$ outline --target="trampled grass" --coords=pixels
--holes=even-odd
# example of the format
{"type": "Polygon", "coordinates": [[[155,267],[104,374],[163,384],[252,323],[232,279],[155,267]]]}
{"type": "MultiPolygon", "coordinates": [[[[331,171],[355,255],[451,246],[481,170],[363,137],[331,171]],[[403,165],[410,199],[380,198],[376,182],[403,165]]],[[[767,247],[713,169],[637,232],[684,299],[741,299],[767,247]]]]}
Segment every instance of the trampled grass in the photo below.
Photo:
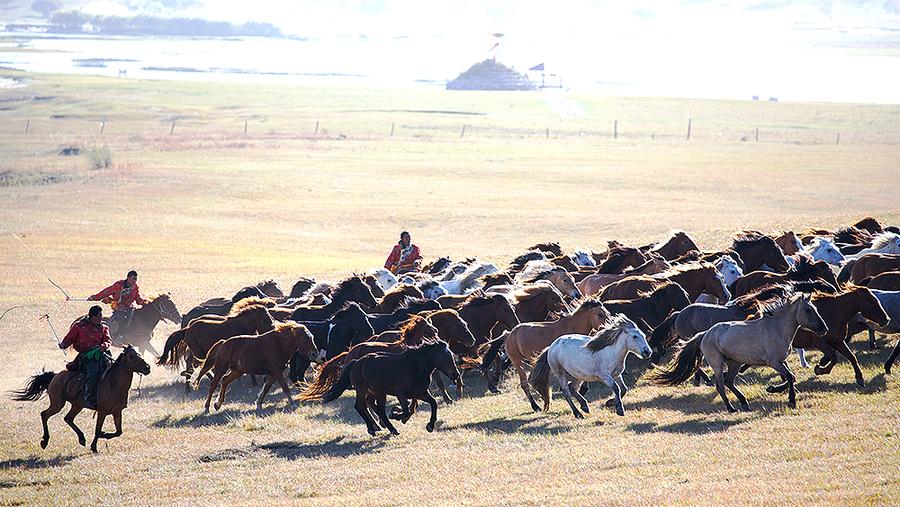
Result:
{"type": "MultiPolygon", "coordinates": [[[[57,370],[65,365],[38,314],[49,313],[58,329],[86,309],[83,303],[63,304],[61,294],[44,279],[40,265],[73,296],[86,296],[135,267],[145,291],[169,291],[182,312],[208,297],[229,295],[243,285],[273,277],[285,288],[301,275],[333,279],[380,265],[401,228],[410,230],[425,255],[475,256],[502,263],[536,241],[560,240],[564,247],[603,247],[608,238],[634,244],[658,240],[671,228],[686,229],[705,248],[723,247],[732,232],[748,227],[769,231],[817,226],[833,228],[872,214],[887,223],[900,223],[896,194],[899,178],[898,106],[766,103],[574,96],[588,116],[561,119],[538,93],[454,93],[428,89],[393,91],[130,81],[90,77],[22,75],[29,86],[3,92],[0,132],[0,170],[25,183],[0,188],[0,310],[23,303],[0,321],[0,390],[14,389],[42,366],[57,370]],[[113,167],[93,171],[84,156],[59,156],[62,146],[109,146],[113,167]],[[687,118],[692,118],[693,138],[684,140],[687,118]],[[40,174],[64,175],[58,182],[39,179],[40,174]],[[619,121],[619,139],[612,139],[612,121],[619,121]]],[[[800,380],[797,410],[786,409],[784,396],[765,393],[771,371],[750,372],[743,386],[754,411],[728,416],[710,387],[659,388],[631,378],[624,419],[597,405],[610,394],[599,386],[591,391],[592,414],[577,422],[556,398],[550,414],[532,414],[512,379],[505,382],[502,395],[486,395],[478,377],[470,377],[467,398],[438,412],[442,424],[433,435],[423,431],[427,416],[419,414],[394,437],[369,438],[346,396],[333,406],[307,405],[286,413],[280,391],[271,394],[263,416],[252,414],[254,391],[246,379],[235,383],[222,413],[203,417],[201,393],[186,394],[174,373],[155,367],[125,413],[125,434],[95,456],[78,446],[60,414],[52,420],[50,449],[39,449],[40,412],[47,404],[0,402],[0,501],[12,503],[351,503],[522,504],[895,503],[900,475],[897,380],[881,370],[894,339],[880,338],[881,350],[869,351],[858,336],[855,347],[869,385],[859,390],[845,360],[828,377],[816,377],[791,360],[800,380]]],[[[160,325],[154,342],[159,346],[174,326],[160,325]]],[[[94,427],[89,416],[77,419],[85,431],[94,427]]]]}

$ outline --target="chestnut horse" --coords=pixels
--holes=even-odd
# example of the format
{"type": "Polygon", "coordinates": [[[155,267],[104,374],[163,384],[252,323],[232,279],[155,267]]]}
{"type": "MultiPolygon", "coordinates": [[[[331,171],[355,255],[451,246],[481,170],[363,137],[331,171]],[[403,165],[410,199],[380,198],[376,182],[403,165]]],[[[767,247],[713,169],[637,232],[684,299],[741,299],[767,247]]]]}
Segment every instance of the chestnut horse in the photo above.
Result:
{"type": "Polygon", "coordinates": [[[643,293],[648,293],[666,282],[676,283],[682,287],[688,295],[691,302],[695,302],[701,294],[705,293],[724,301],[728,301],[731,296],[725,285],[724,279],[714,264],[706,262],[701,262],[678,265],[662,273],[650,276],[640,275],[627,277],[604,288],[600,295],[600,300],[627,299],[636,299],[643,293]]]}
{"type": "Polygon", "coordinates": [[[691,237],[683,231],[674,231],[667,240],[654,245],[649,245],[641,248],[642,251],[654,253],[661,256],[666,260],[671,261],[692,251],[699,251],[698,247],[691,237]]]}
{"type": "Polygon", "coordinates": [[[666,260],[660,257],[652,257],[647,261],[639,266],[618,274],[592,274],[582,279],[577,285],[584,296],[592,296],[597,294],[602,291],[605,287],[626,277],[634,275],[645,275],[658,274],[663,272],[672,267],[666,260]]]}
{"type": "Polygon", "coordinates": [[[228,385],[244,374],[257,375],[267,375],[266,381],[256,401],[256,411],[261,410],[262,402],[276,380],[281,386],[290,406],[294,405],[284,374],[285,367],[292,355],[298,352],[314,359],[318,352],[311,334],[303,325],[295,323],[277,323],[272,330],[259,335],[245,336],[236,336],[216,342],[209,350],[208,356],[197,365],[199,369],[193,381],[196,388],[200,380],[208,371],[213,370],[213,377],[205,404],[204,413],[208,413],[211,400],[214,392],[221,382],[220,394],[214,408],[218,411],[223,404],[228,385]]]}
{"type": "MultiPolygon", "coordinates": [[[[96,454],[98,438],[111,439],[122,435],[122,410],[127,407],[128,396],[134,373],[145,375],[150,374],[150,366],[132,346],[126,346],[98,384],[95,433],[90,449],[96,454]],[[112,414],[115,426],[115,433],[102,432],[104,420],[112,414]]],[[[83,408],[82,383],[79,372],[65,370],[59,373],[45,372],[32,376],[24,388],[11,394],[14,401],[38,401],[46,391],[49,396],[50,406],[41,413],[43,435],[40,444],[41,448],[46,448],[50,438],[48,424],[48,419],[63,409],[67,401],[72,405],[64,419],[77,435],[79,444],[84,446],[86,442],[85,435],[75,423],[75,418],[83,408]]]]}
{"type": "Polygon", "coordinates": [[[733,248],[737,253],[743,264],[744,273],[760,270],[764,265],[778,272],[788,271],[789,265],[783,251],[772,238],[755,231],[744,231],[733,238],[733,248]]]}
{"type": "Polygon", "coordinates": [[[497,338],[504,340],[504,348],[520,379],[520,385],[535,412],[540,410],[532,395],[528,385],[526,368],[530,366],[536,357],[559,336],[572,333],[589,334],[594,330],[600,328],[611,316],[600,301],[590,299],[584,301],[574,312],[550,322],[530,323],[524,323],[514,327],[505,337],[497,338]]]}

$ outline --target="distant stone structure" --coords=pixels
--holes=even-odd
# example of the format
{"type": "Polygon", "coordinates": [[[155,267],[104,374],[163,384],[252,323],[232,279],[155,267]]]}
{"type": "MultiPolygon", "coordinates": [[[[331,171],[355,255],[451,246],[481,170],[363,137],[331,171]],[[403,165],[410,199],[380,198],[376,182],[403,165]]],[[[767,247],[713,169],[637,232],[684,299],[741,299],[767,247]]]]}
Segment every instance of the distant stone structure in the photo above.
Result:
{"type": "Polygon", "coordinates": [[[519,73],[512,69],[507,67],[493,59],[488,59],[475,64],[456,78],[446,84],[446,89],[453,90],[513,91],[536,90],[536,85],[524,75],[519,73]]]}

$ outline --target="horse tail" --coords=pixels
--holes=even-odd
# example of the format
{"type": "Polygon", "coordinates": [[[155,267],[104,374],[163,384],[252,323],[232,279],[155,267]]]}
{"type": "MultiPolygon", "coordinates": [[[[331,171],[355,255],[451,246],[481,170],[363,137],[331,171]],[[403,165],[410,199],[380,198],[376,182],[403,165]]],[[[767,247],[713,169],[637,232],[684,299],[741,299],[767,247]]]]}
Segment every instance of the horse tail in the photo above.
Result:
{"type": "Polygon", "coordinates": [[[688,341],[682,343],[678,349],[676,355],[674,362],[674,366],[669,369],[662,369],[651,376],[650,381],[657,385],[673,386],[681,384],[690,378],[699,368],[702,362],[703,356],[700,347],[704,333],[698,333],[688,341]]]}
{"type": "Polygon", "coordinates": [[[183,342],[186,329],[182,328],[172,333],[166,340],[163,351],[157,361],[157,365],[163,366],[167,365],[172,367],[176,367],[180,359],[181,354],[177,350],[179,345],[183,342]]]}
{"type": "Polygon", "coordinates": [[[665,353],[668,347],[670,347],[675,337],[673,330],[674,323],[681,311],[674,311],[652,331],[649,344],[653,352],[650,359],[652,364],[659,364],[659,361],[665,353]]]}
{"type": "Polygon", "coordinates": [[[850,281],[852,269],[858,259],[851,259],[844,263],[839,272],[837,276],[837,281],[842,284],[846,283],[850,281]]]}
{"type": "Polygon", "coordinates": [[[320,369],[317,377],[313,382],[302,386],[302,391],[299,396],[299,399],[305,401],[320,399],[333,387],[340,378],[343,368],[343,363],[349,352],[343,352],[324,363],[320,369]]]}
{"type": "Polygon", "coordinates": [[[544,349],[533,365],[532,369],[528,377],[528,381],[539,393],[543,393],[547,391],[547,386],[549,382],[549,378],[550,368],[548,358],[548,353],[550,348],[549,346],[544,349]]]}
{"type": "Polygon", "coordinates": [[[341,371],[340,375],[321,397],[323,403],[327,403],[335,400],[341,396],[343,392],[352,387],[351,376],[351,372],[358,364],[359,360],[355,360],[346,364],[341,371]]]}
{"type": "Polygon", "coordinates": [[[488,342],[488,348],[482,360],[482,365],[489,366],[495,359],[504,345],[509,334],[509,331],[504,331],[500,336],[488,342]]]}
{"type": "Polygon", "coordinates": [[[205,358],[199,360],[199,363],[197,373],[192,381],[192,383],[195,389],[199,386],[200,381],[205,374],[215,366],[216,358],[215,356],[223,344],[227,340],[218,340],[209,350],[205,358]]]}
{"type": "Polygon", "coordinates": [[[52,371],[42,371],[42,373],[32,376],[24,387],[20,390],[10,392],[11,399],[15,401],[36,401],[43,397],[56,373],[52,371]]]}

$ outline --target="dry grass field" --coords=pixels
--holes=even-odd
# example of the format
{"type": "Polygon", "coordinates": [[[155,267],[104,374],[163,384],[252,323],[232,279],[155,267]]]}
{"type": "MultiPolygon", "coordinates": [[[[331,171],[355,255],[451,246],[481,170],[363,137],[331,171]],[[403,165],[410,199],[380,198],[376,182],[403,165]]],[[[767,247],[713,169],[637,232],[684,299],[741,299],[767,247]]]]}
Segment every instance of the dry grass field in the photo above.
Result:
{"type": "MultiPolygon", "coordinates": [[[[671,228],[685,229],[705,248],[723,247],[736,229],[753,228],[769,231],[846,225],[870,214],[887,223],[900,223],[900,107],[614,98],[573,95],[587,116],[563,119],[539,93],[450,93],[429,88],[383,91],[116,80],[93,77],[22,75],[4,70],[4,76],[26,79],[27,87],[0,91],[0,310],[24,303],[0,321],[0,390],[14,389],[43,366],[57,371],[65,364],[38,315],[49,312],[58,329],[87,309],[84,303],[63,303],[61,294],[44,279],[40,265],[73,296],[86,297],[135,267],[145,291],[169,291],[182,312],[210,296],[228,296],[243,285],[272,277],[286,288],[301,275],[330,279],[380,266],[400,230],[409,229],[425,255],[475,256],[503,263],[532,243],[557,239],[565,247],[603,248],[609,238],[633,244],[661,239],[671,228]],[[64,147],[108,149],[112,166],[94,170],[88,155],[60,156],[64,147]],[[692,140],[684,140],[688,117],[692,122],[692,140]],[[611,138],[615,119],[621,135],[611,138]]],[[[470,378],[467,399],[439,411],[440,426],[434,434],[424,432],[425,415],[418,415],[395,437],[368,437],[347,396],[332,405],[309,404],[286,413],[280,391],[270,396],[265,414],[254,415],[249,380],[237,381],[222,412],[204,417],[200,392],[185,394],[176,374],[156,366],[125,413],[125,434],[93,454],[79,446],[59,415],[52,420],[50,448],[40,450],[40,403],[0,402],[0,503],[19,504],[581,504],[896,504],[900,490],[899,382],[881,369],[894,340],[879,336],[880,350],[870,352],[858,336],[854,344],[869,384],[859,389],[845,360],[828,377],[817,377],[790,358],[799,380],[797,410],[786,409],[786,396],[765,393],[772,371],[756,370],[743,377],[753,412],[727,415],[711,387],[652,387],[639,378],[625,400],[625,418],[597,405],[610,394],[600,386],[591,391],[592,414],[577,422],[557,397],[550,414],[534,414],[509,378],[500,395],[485,394],[479,378],[470,378]]],[[[157,327],[157,347],[174,327],[157,327]]],[[[77,419],[83,430],[94,427],[89,414],[77,419]]]]}

